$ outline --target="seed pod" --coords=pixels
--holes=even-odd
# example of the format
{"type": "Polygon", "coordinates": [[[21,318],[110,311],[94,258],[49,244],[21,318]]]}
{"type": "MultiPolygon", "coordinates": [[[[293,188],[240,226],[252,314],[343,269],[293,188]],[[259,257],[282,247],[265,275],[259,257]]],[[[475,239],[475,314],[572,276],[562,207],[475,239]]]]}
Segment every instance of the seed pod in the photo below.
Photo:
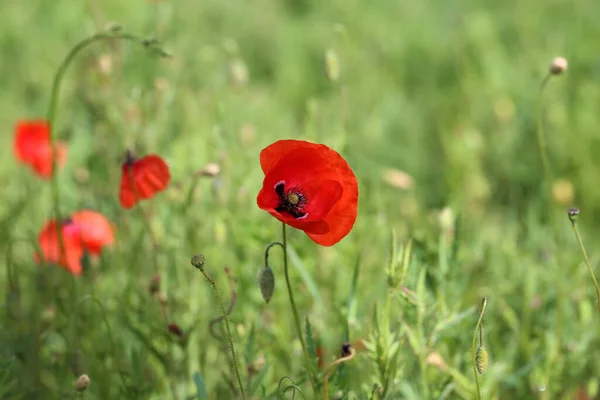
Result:
{"type": "Polygon", "coordinates": [[[481,375],[485,373],[487,369],[488,365],[488,353],[485,347],[485,346],[482,345],[477,348],[475,356],[475,361],[477,372],[481,375]]]}
{"type": "Polygon", "coordinates": [[[553,75],[559,75],[563,73],[567,70],[568,66],[568,62],[566,58],[562,57],[555,57],[552,61],[549,68],[549,72],[553,75]]]}
{"type": "Polygon", "coordinates": [[[80,376],[79,377],[76,382],[75,386],[76,390],[80,392],[85,391],[88,387],[90,383],[90,379],[87,374],[86,376],[85,374],[80,376]]]}
{"type": "Polygon", "coordinates": [[[202,271],[204,268],[205,261],[205,257],[201,254],[197,254],[192,257],[191,262],[192,266],[202,271]]]}
{"type": "Polygon", "coordinates": [[[270,301],[274,292],[275,283],[275,279],[273,271],[269,266],[265,266],[265,267],[261,269],[259,273],[258,280],[262,296],[266,303],[270,301]]]}

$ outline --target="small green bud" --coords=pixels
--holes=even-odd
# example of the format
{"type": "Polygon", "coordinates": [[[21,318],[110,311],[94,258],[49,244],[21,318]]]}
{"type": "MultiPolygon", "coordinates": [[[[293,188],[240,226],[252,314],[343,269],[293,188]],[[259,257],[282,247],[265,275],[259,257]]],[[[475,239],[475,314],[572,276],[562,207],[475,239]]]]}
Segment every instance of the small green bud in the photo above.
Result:
{"type": "Polygon", "coordinates": [[[488,365],[489,358],[488,357],[488,353],[485,347],[485,346],[482,345],[477,348],[476,354],[475,352],[475,363],[477,371],[480,375],[484,374],[486,372],[488,365]]]}
{"type": "Polygon", "coordinates": [[[201,271],[203,271],[205,262],[205,258],[204,256],[200,254],[197,254],[192,257],[191,262],[192,266],[193,266],[201,271]]]}
{"type": "Polygon", "coordinates": [[[568,216],[571,222],[574,223],[575,223],[580,212],[581,211],[577,208],[570,208],[568,211],[568,216]]]}
{"type": "Polygon", "coordinates": [[[274,292],[275,283],[275,279],[273,271],[269,266],[265,266],[265,267],[261,269],[259,273],[258,280],[262,296],[266,303],[270,301],[274,292]]]}

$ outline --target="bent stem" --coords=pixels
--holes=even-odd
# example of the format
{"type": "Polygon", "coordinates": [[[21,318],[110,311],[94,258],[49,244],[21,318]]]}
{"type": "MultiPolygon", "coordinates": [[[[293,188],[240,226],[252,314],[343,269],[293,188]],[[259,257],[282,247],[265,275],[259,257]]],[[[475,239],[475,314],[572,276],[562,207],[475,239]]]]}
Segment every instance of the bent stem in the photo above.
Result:
{"type": "Polygon", "coordinates": [[[288,268],[287,249],[286,225],[282,222],[282,230],[284,271],[291,308],[293,313],[296,330],[302,346],[308,376],[315,394],[317,394],[317,388],[315,383],[315,379],[311,362],[303,334],[300,320],[293,294],[293,290],[290,281],[288,268]]]}
{"type": "Polygon", "coordinates": [[[589,259],[579,232],[577,226],[576,221],[572,218],[572,226],[580,247],[583,256],[585,261],[585,263],[592,278],[595,288],[597,296],[598,305],[598,309],[600,312],[600,287],[598,283],[590,263],[589,259]]]}
{"type": "Polygon", "coordinates": [[[65,256],[64,243],[61,227],[60,194],[57,176],[57,161],[55,156],[57,153],[57,145],[52,131],[56,121],[57,109],[61,84],[68,67],[79,52],[94,42],[113,39],[126,40],[137,42],[147,48],[155,51],[162,57],[170,56],[158,46],[158,42],[155,40],[143,38],[137,35],[123,32],[113,29],[112,31],[95,34],[82,40],[73,47],[65,57],[57,70],[53,80],[49,105],[46,117],[46,121],[49,127],[49,138],[52,149],[52,170],[51,179],[53,206],[54,213],[57,224],[57,233],[59,240],[60,252],[61,256],[65,256]]]}
{"type": "Polygon", "coordinates": [[[324,400],[328,400],[328,385],[329,375],[335,366],[348,361],[352,359],[356,354],[356,350],[352,347],[350,347],[350,353],[347,357],[342,357],[336,360],[328,366],[324,374],[323,382],[324,400]]]}
{"type": "MultiPolygon", "coordinates": [[[[78,305],[81,306],[84,302],[88,301],[92,301],[97,305],[101,312],[103,321],[106,329],[109,342],[115,361],[118,366],[118,354],[116,344],[113,337],[111,328],[108,319],[106,311],[102,303],[99,299],[92,295],[87,295],[79,300],[78,305]]],[[[118,368],[119,375],[124,389],[128,390],[127,389],[126,381],[122,369],[118,368]]]]}
{"type": "Polygon", "coordinates": [[[209,276],[203,268],[199,268],[202,273],[211,285],[216,296],[218,301],[222,317],[225,324],[226,330],[226,334],[232,357],[232,361],[238,383],[242,399],[246,399],[246,397],[238,365],[238,360],[236,355],[229,323],[223,300],[214,280],[209,276]]]}
{"type": "Polygon", "coordinates": [[[475,379],[477,395],[477,399],[481,400],[480,387],[478,377],[478,373],[476,365],[476,346],[478,334],[478,330],[481,342],[482,340],[482,336],[481,327],[485,310],[487,305],[487,297],[484,297],[482,301],[479,319],[475,328],[472,345],[472,357],[473,371],[475,379]]]}
{"type": "Polygon", "coordinates": [[[542,113],[542,108],[543,92],[547,84],[551,77],[551,74],[547,74],[541,82],[538,93],[537,104],[537,123],[536,130],[538,145],[546,180],[548,185],[552,184],[551,183],[551,174],[545,139],[543,130],[542,113]]]}

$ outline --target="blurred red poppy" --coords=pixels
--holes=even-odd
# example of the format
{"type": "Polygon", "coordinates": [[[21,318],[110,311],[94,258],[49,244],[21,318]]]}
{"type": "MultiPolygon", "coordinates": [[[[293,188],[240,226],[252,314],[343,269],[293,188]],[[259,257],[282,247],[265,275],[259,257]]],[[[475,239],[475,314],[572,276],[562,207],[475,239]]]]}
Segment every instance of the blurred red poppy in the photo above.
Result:
{"type": "Polygon", "coordinates": [[[34,254],[34,259],[40,263],[42,258],[45,262],[59,265],[67,269],[74,275],[80,275],[82,271],[81,259],[84,253],[84,249],[81,242],[77,226],[70,221],[65,221],[61,223],[61,233],[63,238],[64,250],[61,255],[60,242],[58,236],[56,219],[52,219],[43,228],[38,237],[38,243],[42,254],[34,254]]]}
{"type": "Polygon", "coordinates": [[[168,166],[162,158],[157,155],[149,155],[137,160],[128,152],[125,161],[122,166],[122,176],[120,188],[120,203],[125,208],[132,208],[140,199],[148,199],[152,197],[157,193],[165,189],[168,185],[170,181],[170,174],[168,166]]]}
{"type": "MultiPolygon", "coordinates": [[[[50,141],[50,131],[49,124],[43,120],[35,120],[31,121],[21,121],[17,123],[15,130],[14,153],[19,162],[31,166],[35,173],[41,177],[46,179],[52,177],[52,147],[50,141]]],[[[56,141],[56,162],[59,167],[63,165],[66,161],[67,155],[67,146],[62,142],[56,141]]]]}
{"type": "Polygon", "coordinates": [[[257,205],[284,223],[304,231],[313,241],[324,246],[330,246],[338,242],[350,232],[357,217],[358,197],[358,187],[355,175],[345,160],[335,151],[324,145],[295,140],[280,140],[262,150],[260,157],[261,166],[265,176],[262,188],[257,197],[257,205]]]}
{"type": "Polygon", "coordinates": [[[100,255],[101,251],[104,246],[113,245],[114,239],[113,228],[108,220],[100,213],[88,210],[84,210],[73,213],[71,218],[73,222],[79,229],[80,238],[83,246],[87,251],[94,255],[100,255]]]}
{"type": "Polygon", "coordinates": [[[85,250],[94,255],[100,255],[102,248],[114,242],[114,233],[110,223],[102,214],[87,210],[83,210],[73,214],[72,217],[61,222],[61,233],[63,237],[64,251],[60,256],[60,242],[58,236],[56,219],[52,219],[43,228],[38,237],[38,243],[42,254],[34,254],[34,259],[40,263],[42,259],[48,263],[53,263],[64,267],[75,275],[80,275],[82,271],[81,259],[85,250]]]}

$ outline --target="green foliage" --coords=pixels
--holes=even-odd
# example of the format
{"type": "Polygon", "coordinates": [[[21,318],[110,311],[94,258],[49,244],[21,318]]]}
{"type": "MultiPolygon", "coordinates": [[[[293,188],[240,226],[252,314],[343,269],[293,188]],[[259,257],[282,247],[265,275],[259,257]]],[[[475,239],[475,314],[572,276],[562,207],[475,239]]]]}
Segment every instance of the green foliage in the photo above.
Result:
{"type": "MultiPolygon", "coordinates": [[[[290,229],[288,254],[297,303],[319,380],[346,340],[358,351],[353,359],[335,367],[329,379],[330,399],[473,399],[475,392],[470,351],[480,298],[489,298],[483,329],[490,360],[485,375],[479,376],[483,399],[570,398],[599,395],[600,359],[594,355],[600,343],[595,292],[565,211],[575,203],[582,210],[577,222],[594,269],[598,262],[600,206],[598,53],[597,49],[599,2],[523,1],[293,1],[20,1],[0,1],[0,120],[2,124],[0,168],[0,253],[4,255],[0,279],[0,399],[228,399],[238,392],[213,290],[188,259],[200,251],[227,304],[233,304],[229,318],[246,391],[254,398],[290,399],[313,398],[283,285],[277,286],[268,305],[256,284],[266,244],[279,239],[280,224],[256,206],[255,199],[262,183],[259,150],[279,138],[294,138],[322,142],[340,151],[355,171],[360,185],[359,217],[351,234],[336,246],[321,249],[301,232],[290,229]],[[107,27],[112,20],[145,37],[157,37],[173,57],[164,61],[131,43],[112,41],[86,48],[67,71],[58,107],[56,135],[69,144],[69,161],[58,176],[62,210],[65,214],[88,207],[103,213],[117,226],[117,243],[98,257],[87,258],[85,274],[77,279],[56,266],[38,265],[32,258],[38,232],[52,214],[51,187],[15,161],[12,152],[12,126],[18,119],[45,116],[54,72],[75,42],[107,27]],[[148,226],[139,211],[122,209],[117,201],[122,157],[128,147],[140,154],[159,153],[168,161],[174,181],[169,189],[144,204],[148,226]],[[554,182],[549,197],[536,140],[536,96],[552,57],[559,55],[569,58],[569,71],[547,82],[542,116],[554,182]],[[92,379],[87,391],[75,394],[75,381],[83,373],[92,379]],[[148,290],[155,274],[161,277],[158,291],[148,290]],[[207,174],[208,164],[219,164],[219,174],[207,174]],[[170,332],[168,324],[177,324],[183,335],[170,332]]],[[[269,260],[276,278],[283,283],[279,250],[269,260]]]]}

